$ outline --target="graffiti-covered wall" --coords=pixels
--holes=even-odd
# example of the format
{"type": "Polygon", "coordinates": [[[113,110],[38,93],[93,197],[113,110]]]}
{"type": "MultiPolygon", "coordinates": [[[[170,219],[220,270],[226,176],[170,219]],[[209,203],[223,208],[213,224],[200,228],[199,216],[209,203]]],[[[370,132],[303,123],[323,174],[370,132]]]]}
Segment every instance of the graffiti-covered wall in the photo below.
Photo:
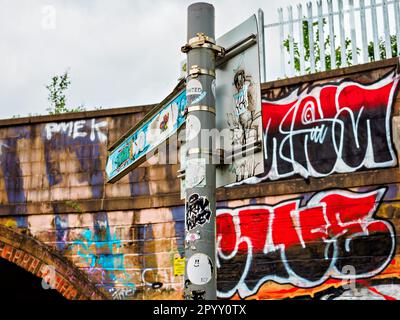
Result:
{"type": "Polygon", "coordinates": [[[400,214],[399,207],[398,160],[397,156],[399,100],[398,95],[400,75],[396,66],[356,72],[343,76],[326,78],[327,74],[301,79],[291,79],[264,86],[262,107],[264,155],[265,172],[256,179],[249,179],[244,183],[262,186],[272,184],[278,188],[283,184],[288,184],[285,192],[272,191],[269,196],[225,203],[218,210],[218,227],[219,297],[226,298],[280,299],[286,298],[313,299],[400,299],[400,257],[396,248],[400,214]],[[394,179],[377,179],[378,175],[390,173],[394,179]],[[231,281],[233,273],[236,281],[231,281]]]}
{"type": "MultiPolygon", "coordinates": [[[[179,192],[179,182],[175,175],[179,165],[162,166],[146,164],[131,173],[115,185],[105,183],[105,164],[108,146],[148,112],[152,106],[67,115],[3,121],[0,133],[0,224],[22,231],[62,256],[87,275],[88,279],[112,299],[137,299],[168,296],[179,299],[180,277],[174,278],[172,267],[175,256],[180,256],[178,243],[183,231],[183,211],[179,208],[168,208],[157,202],[164,196],[179,192]]],[[[0,237],[0,256],[19,265],[15,256],[18,246],[8,247],[8,242],[0,237]]],[[[27,271],[39,275],[43,258],[32,256],[35,268],[30,267],[31,262],[23,265],[27,271]]],[[[76,295],[67,297],[80,298],[76,295]]],[[[25,251],[19,254],[29,254],[25,251]]]]}
{"type": "MultiPolygon", "coordinates": [[[[397,60],[393,59],[299,78],[288,79],[262,85],[262,107],[264,172],[236,186],[217,190],[217,212],[207,212],[217,215],[218,250],[217,254],[218,296],[223,299],[400,299],[400,253],[397,245],[400,228],[400,180],[398,156],[400,138],[397,60]]],[[[0,121],[0,257],[40,277],[48,278],[53,263],[57,273],[56,290],[69,299],[183,299],[183,247],[198,239],[184,237],[185,217],[184,204],[180,198],[179,164],[162,165],[150,160],[114,184],[105,183],[105,166],[108,147],[143,117],[153,106],[145,106],[80,113],[0,121]]],[[[201,228],[201,223],[195,223],[192,228],[201,228]]]]}
{"type": "Polygon", "coordinates": [[[289,88],[289,93],[267,92],[262,106],[263,110],[264,145],[266,178],[272,180],[299,175],[306,177],[322,177],[337,173],[347,173],[366,168],[384,168],[396,165],[397,161],[393,146],[391,129],[392,109],[398,86],[399,78],[397,71],[391,71],[383,76],[376,76],[364,81],[354,78],[329,79],[325,82],[313,82],[302,86],[289,88]]]}

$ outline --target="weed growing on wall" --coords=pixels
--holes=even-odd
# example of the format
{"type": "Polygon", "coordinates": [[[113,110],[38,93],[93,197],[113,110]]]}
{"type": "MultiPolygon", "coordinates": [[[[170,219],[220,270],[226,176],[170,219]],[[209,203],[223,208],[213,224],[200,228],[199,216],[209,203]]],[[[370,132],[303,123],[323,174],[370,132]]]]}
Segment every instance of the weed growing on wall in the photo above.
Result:
{"type": "Polygon", "coordinates": [[[68,88],[71,83],[68,71],[66,71],[61,75],[56,75],[52,77],[51,82],[48,86],[46,86],[49,92],[48,96],[48,100],[51,106],[46,109],[50,115],[58,114],[70,112],[75,112],[86,111],[83,105],[79,106],[76,108],[68,108],[66,105],[66,99],[65,92],[68,88]]]}

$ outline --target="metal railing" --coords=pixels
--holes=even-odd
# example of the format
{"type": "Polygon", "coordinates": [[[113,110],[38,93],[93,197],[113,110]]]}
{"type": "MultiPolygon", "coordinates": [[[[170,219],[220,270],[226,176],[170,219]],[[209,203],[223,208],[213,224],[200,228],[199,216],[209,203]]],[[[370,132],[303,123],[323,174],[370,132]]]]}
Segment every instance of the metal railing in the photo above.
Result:
{"type": "MultiPolygon", "coordinates": [[[[347,0],[345,4],[343,0],[318,0],[314,2],[307,2],[304,11],[302,4],[298,4],[295,15],[292,6],[287,6],[285,18],[283,8],[278,9],[278,23],[264,25],[266,44],[264,57],[267,71],[266,80],[273,80],[307,74],[374,61],[391,58],[400,55],[400,0],[368,0],[368,4],[363,0],[347,0]],[[269,39],[275,36],[279,33],[279,49],[275,46],[269,46],[269,39]],[[273,73],[268,66],[279,65],[273,73]],[[277,27],[279,32],[274,31],[277,27]]],[[[263,13],[259,10],[259,20],[264,21],[263,13]]]]}

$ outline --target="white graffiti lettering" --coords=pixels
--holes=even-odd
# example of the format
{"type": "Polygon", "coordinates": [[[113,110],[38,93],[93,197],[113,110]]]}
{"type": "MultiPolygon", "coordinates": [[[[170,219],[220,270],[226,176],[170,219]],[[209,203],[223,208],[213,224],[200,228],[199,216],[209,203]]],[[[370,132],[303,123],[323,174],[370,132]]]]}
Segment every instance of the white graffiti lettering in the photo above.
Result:
{"type": "Polygon", "coordinates": [[[66,122],[56,123],[50,123],[46,124],[45,129],[46,140],[51,140],[55,134],[61,133],[67,135],[73,139],[82,138],[89,136],[91,142],[97,139],[101,142],[107,142],[107,135],[100,129],[104,128],[106,129],[108,125],[106,121],[96,122],[96,119],[92,119],[90,120],[82,120],[66,122]]]}
{"type": "Polygon", "coordinates": [[[280,284],[289,284],[302,288],[310,288],[320,285],[330,278],[339,279],[357,279],[373,277],[385,269],[392,259],[395,247],[395,229],[389,221],[373,217],[386,190],[382,188],[366,193],[358,193],[345,190],[335,190],[319,192],[312,197],[304,207],[300,205],[301,199],[290,200],[272,206],[266,205],[252,205],[234,209],[228,208],[217,209],[217,242],[218,246],[217,265],[219,277],[218,296],[222,298],[232,297],[236,292],[243,298],[255,294],[266,281],[273,281],[280,284]],[[240,274],[238,281],[232,283],[229,277],[234,272],[240,274]],[[345,270],[346,264],[354,267],[354,273],[349,275],[345,270]]]}

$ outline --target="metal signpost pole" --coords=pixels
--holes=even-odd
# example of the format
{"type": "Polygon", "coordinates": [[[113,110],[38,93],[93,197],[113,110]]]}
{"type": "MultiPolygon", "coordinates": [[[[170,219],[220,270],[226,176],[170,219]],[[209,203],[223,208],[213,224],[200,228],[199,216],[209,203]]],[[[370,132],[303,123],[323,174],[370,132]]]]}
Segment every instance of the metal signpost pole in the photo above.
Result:
{"type": "MultiPolygon", "coordinates": [[[[263,166],[260,85],[260,77],[259,44],[256,15],[254,15],[218,39],[218,46],[215,40],[214,6],[206,3],[194,3],[188,7],[188,29],[187,44],[182,47],[182,52],[187,53],[187,66],[186,89],[182,80],[171,93],[109,148],[106,167],[107,183],[114,183],[141,164],[185,124],[186,128],[186,137],[181,140],[181,168],[178,172],[181,179],[181,197],[185,199],[185,269],[184,298],[190,300],[215,300],[217,295],[216,234],[216,186],[220,187],[252,177],[264,172],[263,166]],[[220,84],[216,85],[216,66],[218,70],[218,77],[220,84]]],[[[260,24],[259,29],[263,30],[262,15],[260,11],[260,24]]],[[[175,275],[182,275],[179,269],[175,275]]]]}
{"type": "Polygon", "coordinates": [[[215,114],[215,65],[216,55],[223,55],[223,49],[215,45],[214,7],[210,4],[204,3],[194,3],[188,7],[188,27],[187,44],[182,48],[182,52],[187,53],[187,75],[186,88],[188,112],[186,123],[186,139],[187,147],[186,151],[185,188],[186,201],[185,210],[185,259],[186,263],[185,276],[184,298],[188,300],[216,300],[216,207],[215,203],[216,177],[215,164],[212,160],[215,153],[215,147],[211,146],[208,140],[204,141],[200,138],[203,132],[209,132],[216,127],[215,114]]]}

